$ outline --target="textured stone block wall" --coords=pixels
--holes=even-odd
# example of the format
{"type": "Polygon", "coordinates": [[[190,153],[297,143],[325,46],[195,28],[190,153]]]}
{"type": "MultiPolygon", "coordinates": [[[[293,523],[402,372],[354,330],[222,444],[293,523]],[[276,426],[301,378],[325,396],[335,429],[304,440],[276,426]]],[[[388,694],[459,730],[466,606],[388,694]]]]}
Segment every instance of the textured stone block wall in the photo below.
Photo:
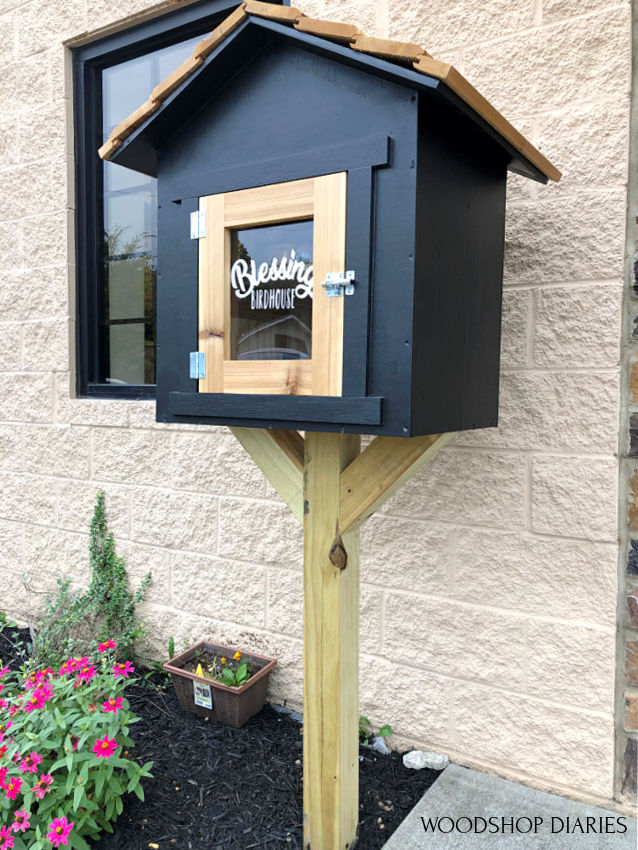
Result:
{"type": "MultiPolygon", "coordinates": [[[[619,348],[625,223],[631,41],[629,2],[604,0],[306,0],[306,13],[350,21],[371,34],[421,42],[435,57],[450,60],[565,172],[559,186],[541,186],[513,177],[509,189],[502,359],[501,423],[499,429],[463,434],[371,520],[363,532],[361,604],[361,710],[376,723],[391,722],[399,738],[445,751],[455,760],[570,794],[609,801],[614,792],[614,699],[617,566],[619,348]]],[[[117,540],[136,578],[151,568],[154,578],[145,612],[159,650],[170,634],[180,641],[209,635],[279,657],[272,697],[299,705],[302,692],[301,530],[226,430],[156,426],[152,403],[71,399],[74,325],[72,93],[63,41],[107,29],[149,11],[145,0],[0,0],[0,574],[3,607],[20,616],[36,607],[55,576],[72,573],[79,584],[86,578],[89,516],[96,489],[104,487],[117,540]]]]}

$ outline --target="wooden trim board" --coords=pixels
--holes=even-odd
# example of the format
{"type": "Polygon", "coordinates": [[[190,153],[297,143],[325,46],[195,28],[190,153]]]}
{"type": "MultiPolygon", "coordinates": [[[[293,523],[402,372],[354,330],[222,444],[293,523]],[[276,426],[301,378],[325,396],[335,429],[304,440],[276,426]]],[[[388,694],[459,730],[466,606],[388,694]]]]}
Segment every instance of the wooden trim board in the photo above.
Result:
{"type": "Polygon", "coordinates": [[[297,431],[259,429],[251,428],[231,428],[232,432],[291,510],[296,518],[302,523],[304,515],[303,496],[304,440],[297,431]]]}
{"type": "Polygon", "coordinates": [[[369,445],[346,469],[341,476],[339,522],[342,532],[360,526],[390,498],[398,489],[455,436],[454,432],[410,438],[392,437],[377,437],[369,445]]]}

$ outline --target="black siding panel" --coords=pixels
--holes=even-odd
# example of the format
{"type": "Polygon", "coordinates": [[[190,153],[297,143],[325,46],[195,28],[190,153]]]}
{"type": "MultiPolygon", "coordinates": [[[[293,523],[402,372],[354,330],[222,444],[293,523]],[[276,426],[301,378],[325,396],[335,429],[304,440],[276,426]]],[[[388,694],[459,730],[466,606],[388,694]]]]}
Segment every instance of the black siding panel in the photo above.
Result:
{"type": "Polygon", "coordinates": [[[502,151],[468,122],[424,99],[420,104],[416,257],[414,374],[412,395],[414,434],[421,434],[497,425],[506,175],[506,159],[502,151]]]}
{"type": "Polygon", "coordinates": [[[170,419],[168,412],[168,391],[196,392],[198,382],[189,378],[189,353],[198,349],[198,316],[197,312],[198,264],[198,241],[190,239],[190,212],[197,209],[198,203],[195,199],[177,205],[162,199],[162,181],[159,185],[157,312],[157,372],[156,417],[159,422],[170,419]]]}

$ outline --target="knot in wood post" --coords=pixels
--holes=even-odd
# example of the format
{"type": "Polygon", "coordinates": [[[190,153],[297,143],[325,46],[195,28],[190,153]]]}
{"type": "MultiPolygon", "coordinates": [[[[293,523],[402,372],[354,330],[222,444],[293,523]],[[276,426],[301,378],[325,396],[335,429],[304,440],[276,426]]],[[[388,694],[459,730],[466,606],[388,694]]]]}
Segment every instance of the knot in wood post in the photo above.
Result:
{"type": "Polygon", "coordinates": [[[346,568],[348,559],[347,553],[342,541],[340,534],[337,534],[329,552],[329,559],[333,565],[342,571],[346,568]]]}

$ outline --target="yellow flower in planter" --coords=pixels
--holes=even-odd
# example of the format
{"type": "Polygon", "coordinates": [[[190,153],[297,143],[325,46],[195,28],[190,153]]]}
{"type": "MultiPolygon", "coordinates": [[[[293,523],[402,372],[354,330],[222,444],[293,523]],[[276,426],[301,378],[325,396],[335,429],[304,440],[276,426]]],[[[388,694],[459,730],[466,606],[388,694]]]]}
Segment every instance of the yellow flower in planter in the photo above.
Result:
{"type": "Polygon", "coordinates": [[[221,663],[224,664],[226,663],[227,659],[225,657],[221,657],[221,663]]]}
{"type": "Polygon", "coordinates": [[[238,650],[234,655],[234,660],[239,661],[241,657],[241,654],[238,650]]]}
{"type": "Polygon", "coordinates": [[[202,677],[204,677],[205,673],[204,675],[203,669],[201,663],[198,663],[196,670],[196,675],[202,677]]]}

